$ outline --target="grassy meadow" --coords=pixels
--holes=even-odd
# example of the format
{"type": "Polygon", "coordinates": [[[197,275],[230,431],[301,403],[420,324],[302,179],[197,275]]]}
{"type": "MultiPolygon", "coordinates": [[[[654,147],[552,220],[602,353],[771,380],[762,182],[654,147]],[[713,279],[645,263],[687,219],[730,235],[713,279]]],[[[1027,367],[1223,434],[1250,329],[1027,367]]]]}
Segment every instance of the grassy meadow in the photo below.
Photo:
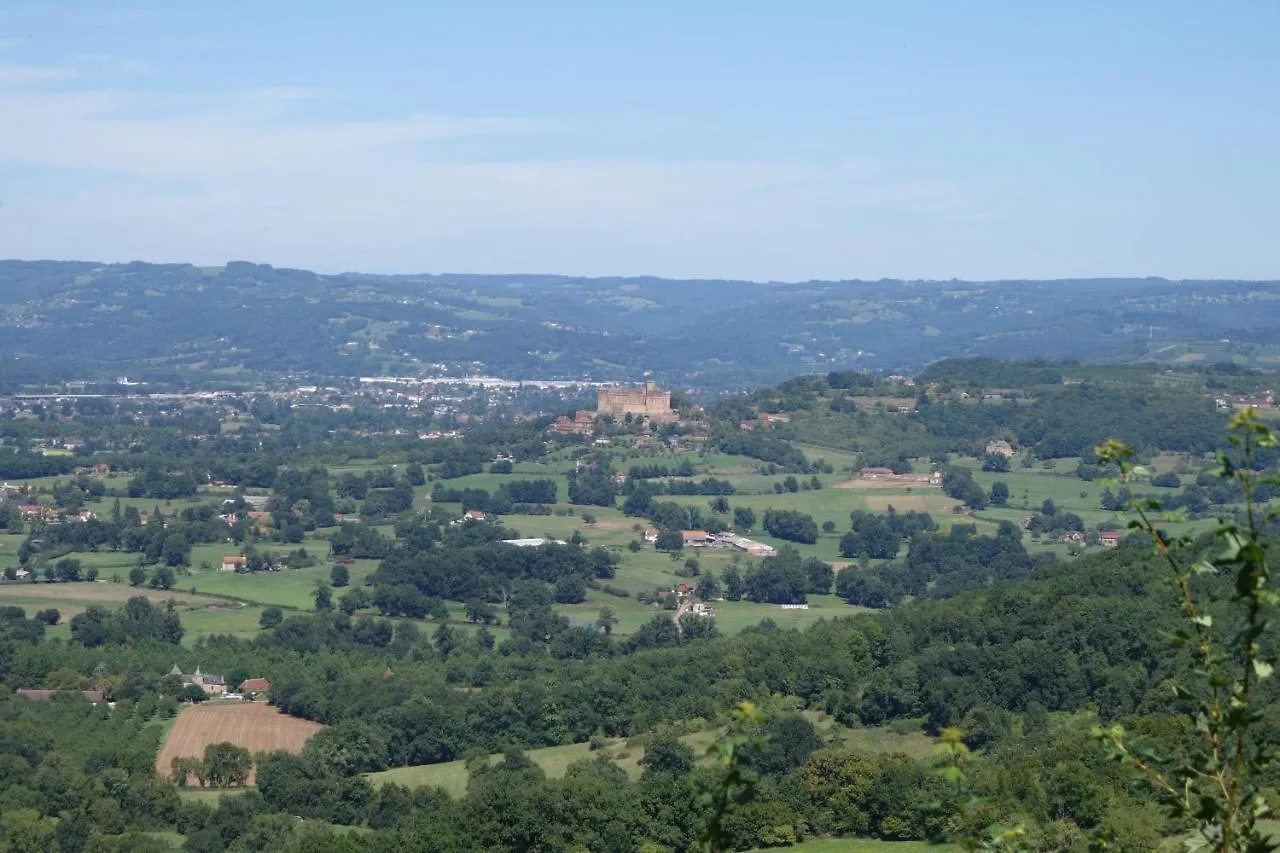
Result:
{"type": "MultiPolygon", "coordinates": [[[[608,739],[602,749],[594,750],[586,743],[550,747],[526,751],[527,756],[542,769],[549,778],[561,778],[573,762],[600,756],[607,757],[633,778],[641,776],[645,737],[629,739],[608,739]]],[[[931,756],[935,741],[921,733],[897,734],[886,728],[845,728],[818,714],[807,714],[823,734],[833,743],[878,754],[899,752],[915,757],[931,756]]],[[[434,786],[443,788],[455,797],[464,796],[469,775],[465,760],[397,768],[365,775],[376,788],[391,782],[408,787],[434,786]]],[[[681,741],[691,747],[700,762],[709,761],[706,749],[722,735],[720,728],[680,736],[681,741]]],[[[489,756],[490,764],[502,759],[500,753],[489,756]]]]}

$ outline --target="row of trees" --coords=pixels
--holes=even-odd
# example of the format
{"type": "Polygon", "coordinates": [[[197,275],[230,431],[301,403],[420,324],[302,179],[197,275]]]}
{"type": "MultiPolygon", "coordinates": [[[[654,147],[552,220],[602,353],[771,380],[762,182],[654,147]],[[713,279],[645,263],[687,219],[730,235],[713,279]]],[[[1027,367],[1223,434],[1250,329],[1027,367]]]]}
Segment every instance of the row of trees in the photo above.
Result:
{"type": "Polygon", "coordinates": [[[181,788],[186,788],[194,779],[200,787],[226,788],[238,786],[243,788],[249,781],[255,765],[247,748],[228,742],[206,744],[203,757],[178,756],[171,760],[170,777],[181,788]]]}

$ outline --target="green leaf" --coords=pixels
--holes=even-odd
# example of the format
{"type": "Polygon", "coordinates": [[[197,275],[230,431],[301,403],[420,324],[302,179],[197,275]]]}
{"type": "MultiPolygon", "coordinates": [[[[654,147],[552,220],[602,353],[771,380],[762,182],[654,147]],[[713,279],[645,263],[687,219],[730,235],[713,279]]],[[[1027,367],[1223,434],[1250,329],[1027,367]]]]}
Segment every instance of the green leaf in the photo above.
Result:
{"type": "Polygon", "coordinates": [[[1272,675],[1274,671],[1274,667],[1271,663],[1255,658],[1252,662],[1254,672],[1259,680],[1263,680],[1272,675]]]}

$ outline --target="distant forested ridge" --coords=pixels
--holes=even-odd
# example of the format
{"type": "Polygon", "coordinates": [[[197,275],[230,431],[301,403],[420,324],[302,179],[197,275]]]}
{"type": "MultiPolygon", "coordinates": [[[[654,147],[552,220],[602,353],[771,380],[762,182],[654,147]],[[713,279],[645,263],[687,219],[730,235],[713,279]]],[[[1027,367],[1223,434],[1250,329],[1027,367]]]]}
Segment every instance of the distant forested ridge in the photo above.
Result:
{"type": "Polygon", "coordinates": [[[971,282],[847,281],[761,284],[741,281],[532,275],[327,275],[238,261],[214,269],[177,264],[0,261],[0,391],[75,379],[110,379],[122,374],[175,384],[214,379],[226,383],[257,373],[297,372],[341,376],[418,371],[440,363],[511,377],[637,379],[647,371],[664,382],[712,388],[760,384],[798,373],[853,368],[914,372],[943,357],[973,356],[1009,359],[1044,357],[1095,362],[1159,361],[1179,365],[1200,361],[1266,365],[1280,350],[1280,282],[1174,282],[1157,279],[971,282]]]}

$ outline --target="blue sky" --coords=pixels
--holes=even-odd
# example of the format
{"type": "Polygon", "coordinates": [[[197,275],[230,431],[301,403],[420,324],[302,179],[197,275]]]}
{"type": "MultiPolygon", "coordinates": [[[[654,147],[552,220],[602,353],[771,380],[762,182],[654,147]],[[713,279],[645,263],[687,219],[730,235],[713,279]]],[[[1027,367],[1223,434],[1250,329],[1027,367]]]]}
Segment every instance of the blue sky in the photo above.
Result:
{"type": "Polygon", "coordinates": [[[584,2],[180,2],[120,8],[103,2],[19,1],[0,7],[0,256],[219,263],[234,258],[323,270],[541,272],[796,280],[811,278],[989,278],[1125,275],[1280,278],[1276,250],[1280,117],[1280,3],[1128,3],[584,2]]]}

